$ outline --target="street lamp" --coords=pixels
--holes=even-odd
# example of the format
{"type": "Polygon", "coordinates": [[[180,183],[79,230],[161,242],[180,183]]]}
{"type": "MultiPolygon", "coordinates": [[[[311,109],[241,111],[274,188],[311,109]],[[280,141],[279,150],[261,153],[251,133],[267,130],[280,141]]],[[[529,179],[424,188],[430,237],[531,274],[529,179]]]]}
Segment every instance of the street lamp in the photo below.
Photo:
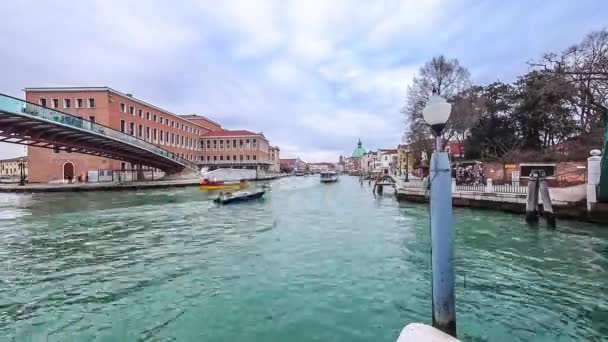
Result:
{"type": "Polygon", "coordinates": [[[18,166],[20,170],[20,179],[19,184],[20,186],[24,186],[25,184],[25,163],[23,158],[20,158],[18,164],[18,166]]]}
{"type": "Polygon", "coordinates": [[[432,319],[434,327],[456,337],[456,320],[454,286],[453,245],[452,194],[451,183],[451,173],[448,153],[442,150],[442,141],[441,134],[450,115],[451,107],[433,88],[433,93],[423,111],[423,117],[426,123],[430,125],[436,139],[436,149],[431,158],[430,183],[430,208],[432,275],[432,295],[433,315],[432,319]]]}

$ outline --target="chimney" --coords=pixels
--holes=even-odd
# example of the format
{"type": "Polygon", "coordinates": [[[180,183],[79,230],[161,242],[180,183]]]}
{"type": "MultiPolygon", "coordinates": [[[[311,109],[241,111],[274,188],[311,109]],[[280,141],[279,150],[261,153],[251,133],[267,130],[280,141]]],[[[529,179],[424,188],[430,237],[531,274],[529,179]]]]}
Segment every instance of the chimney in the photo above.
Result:
{"type": "Polygon", "coordinates": [[[133,94],[127,93],[126,96],[131,97],[133,97],[133,94]]]}

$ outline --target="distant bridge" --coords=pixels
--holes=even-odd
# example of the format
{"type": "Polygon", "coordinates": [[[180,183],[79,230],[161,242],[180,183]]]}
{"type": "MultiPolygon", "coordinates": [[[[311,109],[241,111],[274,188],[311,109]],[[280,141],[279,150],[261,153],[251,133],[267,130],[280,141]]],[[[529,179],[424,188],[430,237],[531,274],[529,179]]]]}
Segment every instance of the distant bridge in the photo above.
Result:
{"type": "Polygon", "coordinates": [[[76,116],[47,108],[12,97],[0,93],[0,142],[11,143],[86,154],[125,161],[135,164],[145,165],[159,169],[169,174],[188,170],[199,171],[196,164],[180,157],[173,153],[143,140],[102,125],[88,121],[76,116]]]}

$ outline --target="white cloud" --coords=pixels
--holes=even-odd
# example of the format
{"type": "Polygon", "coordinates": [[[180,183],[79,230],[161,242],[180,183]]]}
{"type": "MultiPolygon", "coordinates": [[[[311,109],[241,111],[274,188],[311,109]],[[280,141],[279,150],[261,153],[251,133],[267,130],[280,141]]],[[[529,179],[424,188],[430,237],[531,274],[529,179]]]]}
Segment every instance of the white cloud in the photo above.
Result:
{"type": "MultiPolygon", "coordinates": [[[[594,25],[604,25],[602,1],[592,10],[577,10],[576,4],[544,5],[531,12],[524,6],[503,2],[498,11],[493,4],[469,6],[461,1],[431,0],[388,0],[384,1],[320,0],[198,0],[182,1],[179,6],[169,2],[100,0],[90,2],[21,0],[7,2],[3,8],[8,14],[0,24],[0,35],[5,39],[0,47],[1,67],[0,92],[18,96],[24,86],[106,85],[130,93],[175,112],[209,115],[229,128],[244,128],[264,132],[271,141],[288,151],[310,158],[329,157],[323,153],[350,152],[359,137],[371,145],[390,147],[398,142],[404,124],[399,110],[403,104],[407,86],[421,63],[440,52],[458,58],[481,79],[510,79],[522,63],[543,51],[572,44],[594,25]],[[583,25],[559,25],[566,16],[570,22],[583,25]],[[545,25],[535,25],[540,14],[545,25]],[[496,13],[503,15],[497,22],[494,18],[496,13]]],[[[8,150],[0,144],[0,157],[8,150]]]]}
{"type": "Polygon", "coordinates": [[[342,137],[356,137],[372,135],[376,132],[385,132],[390,130],[388,122],[373,114],[360,111],[340,110],[333,112],[314,113],[303,115],[299,118],[298,123],[304,127],[308,131],[318,132],[322,135],[342,137]]]}

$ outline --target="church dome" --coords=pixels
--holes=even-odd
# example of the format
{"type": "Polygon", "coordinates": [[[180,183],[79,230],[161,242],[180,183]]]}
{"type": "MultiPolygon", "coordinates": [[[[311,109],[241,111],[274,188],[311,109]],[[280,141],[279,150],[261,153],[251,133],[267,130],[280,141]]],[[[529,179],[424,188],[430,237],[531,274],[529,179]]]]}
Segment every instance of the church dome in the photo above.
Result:
{"type": "Polygon", "coordinates": [[[353,158],[359,158],[363,156],[366,152],[366,151],[363,147],[362,149],[362,144],[360,140],[359,139],[358,146],[353,152],[352,155],[353,158]]]}

